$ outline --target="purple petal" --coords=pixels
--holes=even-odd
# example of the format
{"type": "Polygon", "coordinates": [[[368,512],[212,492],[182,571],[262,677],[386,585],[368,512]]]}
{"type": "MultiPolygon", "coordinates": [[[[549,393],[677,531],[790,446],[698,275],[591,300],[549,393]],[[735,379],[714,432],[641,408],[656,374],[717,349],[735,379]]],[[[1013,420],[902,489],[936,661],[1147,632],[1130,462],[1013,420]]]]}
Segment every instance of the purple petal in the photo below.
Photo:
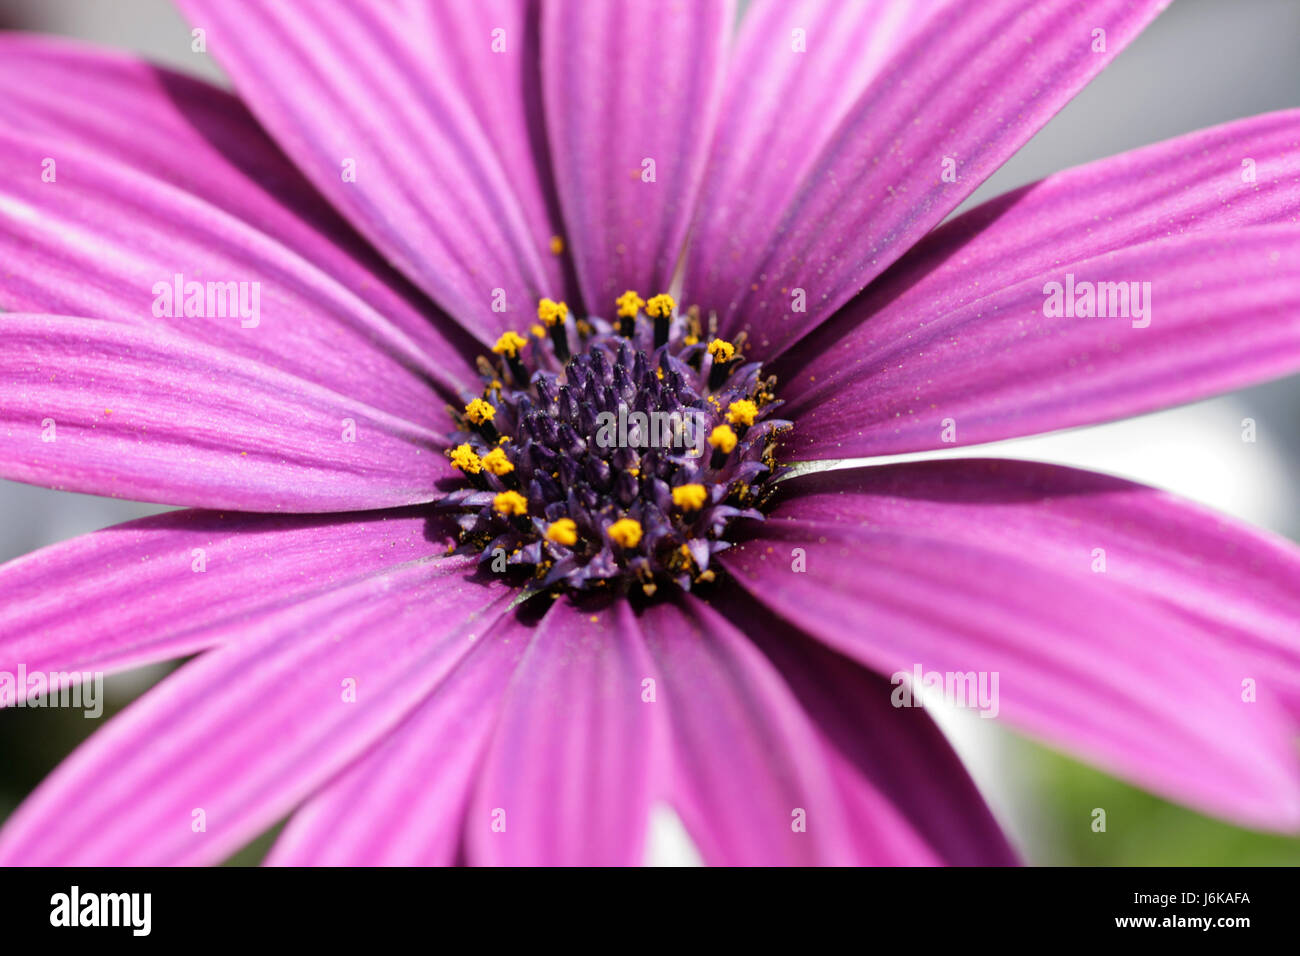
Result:
{"type": "Polygon", "coordinates": [[[469,862],[502,865],[629,865],[641,863],[649,816],[651,781],[661,760],[661,715],[655,705],[643,700],[643,682],[653,671],[637,622],[626,600],[618,600],[593,614],[562,603],[552,608],[539,626],[510,686],[466,824],[466,846],[469,862]]]}
{"type": "Polygon", "coordinates": [[[393,566],[440,551],[436,532],[423,512],[409,511],[324,517],[266,516],[187,511],[155,516],[112,527],[31,553],[0,567],[0,670],[14,674],[20,665],[30,672],[114,671],[175,658],[233,639],[251,622],[296,601],[338,588],[393,566]]]}
{"type": "Polygon", "coordinates": [[[1211,567],[1181,555],[1212,555],[1214,545],[1197,539],[1199,533],[1222,542],[1223,522],[1188,514],[1175,534],[1169,519],[1139,527],[1142,505],[1108,514],[1111,500],[1157,498],[1149,513],[1165,517],[1173,501],[1149,489],[1056,467],[1013,462],[957,460],[823,473],[793,480],[787,497],[747,545],[725,554],[722,561],[760,604],[883,674],[923,672],[999,674],[998,709],[1011,725],[1166,796],[1249,825],[1288,829],[1300,822],[1300,772],[1292,742],[1294,725],[1255,645],[1289,643],[1294,653],[1294,638],[1263,631],[1250,644],[1216,637],[1212,618],[1187,613],[1221,598],[1232,602],[1219,613],[1247,631],[1294,614],[1295,557],[1254,545],[1274,562],[1260,569],[1270,595],[1291,594],[1276,604],[1232,588],[1234,554],[1222,555],[1211,567]],[[1243,681],[1249,678],[1259,687],[1256,701],[1245,702],[1243,681]]]}
{"type": "MultiPolygon", "coordinates": [[[[988,201],[934,230],[860,296],[788,354],[787,362],[793,370],[805,363],[810,374],[825,374],[847,362],[848,340],[868,319],[878,341],[907,336],[924,322],[1023,280],[1107,253],[1186,233],[1295,221],[1300,214],[1300,110],[1286,110],[1219,125],[1066,170],[988,201]]],[[[797,395],[808,387],[806,375],[791,380],[797,395]]]]}
{"type": "Polygon", "coordinates": [[[940,5],[938,0],[756,0],[746,8],[729,66],[724,96],[689,245],[685,273],[689,301],[725,303],[742,291],[732,283],[752,265],[757,246],[770,238],[820,154],[868,86],[940,5]]]}
{"type": "Polygon", "coordinates": [[[1063,275],[1081,261],[1155,240],[1196,232],[1292,221],[1300,214],[1300,111],[1290,110],[1228,123],[1069,170],[987,202],[935,231],[831,321],[787,353],[777,370],[784,384],[782,395],[794,415],[833,397],[838,392],[859,392],[857,384],[879,368],[872,356],[914,360],[920,352],[908,344],[929,341],[928,329],[943,332],[948,314],[1016,284],[1041,275],[1063,275]],[[1243,170],[1242,157],[1250,158],[1249,175],[1243,170]]]}
{"type": "Polygon", "coordinates": [[[431,383],[452,394],[467,369],[458,349],[469,338],[446,319],[430,322],[432,309],[345,224],[279,152],[235,98],[206,84],[131,60],[65,43],[7,35],[0,38],[0,246],[7,267],[0,281],[0,306],[7,310],[81,315],[165,328],[324,385],[422,425],[437,422],[441,403],[430,400],[431,383]],[[161,285],[173,287],[179,274],[184,282],[246,283],[249,319],[217,308],[186,316],[184,299],[162,299],[161,285]]]}
{"type": "Polygon", "coordinates": [[[553,169],[586,306],[596,315],[610,315],[617,296],[629,288],[647,296],[668,290],[690,222],[721,95],[725,55],[734,14],[733,0],[639,0],[635,3],[592,3],[585,0],[556,0],[542,8],[542,60],[546,114],[553,169]]]}
{"type": "Polygon", "coordinates": [[[672,735],[673,770],[667,795],[707,862],[731,865],[829,864],[914,864],[940,861],[886,796],[863,782],[847,791],[847,761],[810,719],[776,668],[734,625],[703,602],[690,596],[678,603],[661,602],[648,607],[640,620],[656,665],[656,707],[665,708],[672,735]]]}
{"type": "MultiPolygon", "coordinates": [[[[522,87],[506,93],[502,117],[487,128],[474,110],[482,80],[464,81],[437,56],[428,32],[459,24],[444,43],[492,51],[496,36],[483,28],[484,15],[432,25],[411,6],[344,4],[324,16],[307,5],[258,0],[234,6],[210,0],[180,0],[192,24],[206,30],[208,45],[262,124],[319,190],[396,266],[466,328],[487,342],[503,329],[529,321],[538,298],[563,288],[560,261],[547,250],[551,230],[541,222],[543,204],[536,175],[518,175],[519,152],[498,153],[502,122],[522,114],[522,87]],[[494,289],[504,291],[506,311],[494,311],[494,289]]],[[[525,69],[519,58],[532,55],[523,6],[502,6],[502,84],[525,69]]],[[[511,136],[526,137],[527,129],[511,129],[511,136]]]]}
{"type": "MultiPolygon", "coordinates": [[[[1016,461],[965,460],[856,471],[856,478],[845,478],[855,497],[873,496],[872,508],[890,508],[901,520],[904,507],[924,525],[945,522],[944,538],[1031,556],[1037,566],[1066,578],[1078,577],[1082,555],[1090,576],[1173,615],[1167,630],[1221,645],[1253,663],[1258,695],[1300,709],[1300,548],[1291,542],[1165,492],[1109,476],[1050,465],[1016,461]],[[1091,572],[1094,547],[1106,551],[1105,579],[1091,572]],[[987,534],[993,525],[1000,530],[995,538],[987,534]]],[[[826,491],[842,483],[826,478],[826,491]]],[[[830,506],[829,494],[820,503],[830,506]]]]}
{"type": "Polygon", "coordinates": [[[796,195],[760,237],[747,235],[726,269],[716,269],[717,282],[694,285],[688,276],[684,299],[718,311],[722,332],[729,337],[747,329],[761,353],[770,356],[826,319],[915,243],[1002,164],[1084,86],[1165,6],[1169,0],[1101,0],[1083,5],[1073,0],[991,0],[977,4],[955,3],[931,17],[883,67],[809,167],[796,195]],[[1104,51],[1094,52],[1097,29],[1105,30],[1104,51]],[[806,311],[798,311],[801,288],[806,311]]]}
{"type": "Polygon", "coordinates": [[[240,510],[318,512],[374,509],[430,501],[439,495],[434,483],[451,472],[440,450],[443,435],[392,416],[317,385],[174,334],[104,320],[0,313],[0,476],[54,488],[171,504],[240,510]]]}
{"type": "Polygon", "coordinates": [[[314,795],[294,814],[266,860],[271,865],[446,865],[456,862],[460,852],[467,807],[500,710],[502,698],[535,629],[535,624],[508,614],[495,623],[458,665],[443,679],[424,703],[372,750],[314,795]]]}
{"type": "Polygon", "coordinates": [[[783,411],[797,423],[788,454],[792,459],[873,456],[939,447],[946,443],[971,444],[1131,416],[1281,376],[1300,368],[1300,229],[1292,224],[1188,235],[1104,254],[1083,262],[1069,263],[959,306],[928,322],[898,318],[876,338],[874,320],[835,352],[836,367],[821,374],[800,371],[797,398],[783,411]],[[1063,289],[1122,282],[1131,302],[1142,301],[1142,312],[1101,317],[1047,316],[1050,282],[1063,289]]]}
{"type": "Polygon", "coordinates": [[[710,604],[753,640],[772,662],[818,728],[848,808],[854,843],[869,850],[875,825],[870,806],[876,790],[883,793],[946,865],[1011,865],[1017,859],[959,759],[929,716],[919,709],[893,707],[889,701],[894,688],[890,682],[829,649],[773,615],[739,588],[723,588],[710,598],[710,604]]]}
{"type": "MultiPolygon", "coordinates": [[[[469,4],[453,0],[402,0],[413,22],[412,30],[421,58],[440,65],[432,82],[452,83],[469,104],[497,154],[523,208],[533,233],[548,249],[551,236],[561,233],[559,203],[551,173],[542,102],[540,55],[540,0],[482,0],[469,4]],[[484,42],[482,38],[501,39],[503,44],[484,42]]],[[[566,275],[566,285],[549,290],[550,297],[577,296],[576,281],[566,275]]],[[[571,273],[571,259],[561,259],[571,273]]],[[[554,271],[548,267],[547,276],[554,279],[554,271]]]]}
{"type": "Polygon", "coordinates": [[[219,861],[255,837],[391,730],[466,656],[504,611],[512,594],[507,588],[467,580],[473,561],[449,560],[415,563],[294,605],[248,629],[239,643],[208,652],[156,687],[66,760],[10,818],[0,836],[0,861],[7,865],[192,865],[219,861]]]}

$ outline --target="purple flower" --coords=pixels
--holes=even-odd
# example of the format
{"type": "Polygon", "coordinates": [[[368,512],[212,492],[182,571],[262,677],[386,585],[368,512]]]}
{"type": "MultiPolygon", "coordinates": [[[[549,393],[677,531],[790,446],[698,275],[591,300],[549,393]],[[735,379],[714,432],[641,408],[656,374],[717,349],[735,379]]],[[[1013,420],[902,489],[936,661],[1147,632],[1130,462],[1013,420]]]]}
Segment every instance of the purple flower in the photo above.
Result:
{"type": "Polygon", "coordinates": [[[1300,110],[1238,121],[1055,175],[938,224],[1156,16],[1159,0],[1001,0],[971,4],[755,0],[734,36],[727,2],[510,2],[306,5],[185,0],[196,44],[222,61],[243,99],[133,60],[28,36],[0,39],[0,323],[0,474],[51,487],[190,507],[42,550],[0,568],[0,672],[112,671],[203,652],[90,739],[35,792],[0,832],[0,862],[133,864],[217,862],[292,813],[270,859],[279,863],[637,863],[653,806],[674,808],[707,861],[725,863],[1004,863],[1015,859],[970,779],[923,709],[905,706],[917,679],[975,693],[1007,724],[1170,798],[1254,827],[1289,829],[1300,823],[1300,773],[1293,744],[1300,707],[1300,557],[1289,543],[1138,484],[1050,465],[971,459],[833,469],[838,460],[989,441],[1138,414],[1295,371],[1300,364],[1300,110]]]}

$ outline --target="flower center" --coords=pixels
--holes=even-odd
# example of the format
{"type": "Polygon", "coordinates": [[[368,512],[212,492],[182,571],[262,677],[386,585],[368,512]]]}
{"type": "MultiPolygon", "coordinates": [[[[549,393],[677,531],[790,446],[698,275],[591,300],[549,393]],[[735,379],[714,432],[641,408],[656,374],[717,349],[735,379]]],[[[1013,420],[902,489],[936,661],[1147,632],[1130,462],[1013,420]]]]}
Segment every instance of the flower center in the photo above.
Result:
{"type": "Polygon", "coordinates": [[[697,308],[679,315],[672,297],[658,294],[646,301],[630,290],[618,298],[615,324],[593,317],[572,321],[565,303],[542,299],[530,337],[507,331],[478,363],[484,389],[459,412],[447,456],[471,486],[449,495],[440,506],[458,513],[461,553],[479,553],[495,573],[517,571],[539,589],[641,588],[648,595],[667,582],[683,588],[714,580],[711,556],[729,547],[726,530],[737,517],[757,518],[774,482],[776,437],[792,425],[768,415],[776,406],[773,378],[763,379],[760,364],[743,360],[743,341],[729,342],[705,334],[697,308]]]}

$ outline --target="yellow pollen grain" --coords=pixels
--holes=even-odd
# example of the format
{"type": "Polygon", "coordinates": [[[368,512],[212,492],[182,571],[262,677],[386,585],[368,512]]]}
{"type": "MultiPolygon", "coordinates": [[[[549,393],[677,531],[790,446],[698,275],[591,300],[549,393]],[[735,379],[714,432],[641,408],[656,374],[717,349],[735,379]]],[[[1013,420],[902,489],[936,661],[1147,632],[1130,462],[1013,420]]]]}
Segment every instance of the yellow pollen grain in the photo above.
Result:
{"type": "Polygon", "coordinates": [[[676,307],[675,301],[669,294],[661,293],[650,298],[647,302],[645,308],[648,315],[657,318],[670,316],[676,307]]]}
{"type": "Polygon", "coordinates": [[[482,460],[474,451],[468,443],[464,443],[451,450],[450,459],[452,466],[463,471],[468,474],[479,474],[482,469],[482,460]]]}
{"type": "Polygon", "coordinates": [[[558,235],[554,235],[550,238],[549,247],[552,254],[558,256],[564,252],[565,247],[564,238],[558,235]]]}
{"type": "Polygon", "coordinates": [[[527,502],[524,496],[514,491],[505,491],[496,495],[493,500],[493,507],[499,514],[521,516],[527,514],[527,502]]]}
{"type": "Polygon", "coordinates": [[[673,487],[672,492],[672,498],[674,505],[685,511],[693,511],[698,510],[708,501],[708,492],[702,484],[694,483],[673,487]]]}
{"type": "Polygon", "coordinates": [[[608,537],[621,547],[628,549],[635,548],[642,538],[643,532],[641,524],[633,518],[623,518],[611,524],[607,530],[608,537]]]}
{"type": "Polygon", "coordinates": [[[724,340],[718,339],[714,339],[707,345],[707,351],[712,357],[715,363],[727,362],[731,361],[735,354],[735,348],[733,344],[724,340]]]}
{"type": "Polygon", "coordinates": [[[507,474],[514,470],[514,466],[509,460],[501,448],[497,447],[492,449],[481,458],[482,466],[493,474],[499,476],[507,474]]]}
{"type": "Polygon", "coordinates": [[[578,537],[576,523],[570,518],[560,518],[548,526],[546,533],[547,540],[563,546],[570,547],[577,543],[578,537]]]}
{"type": "Polygon", "coordinates": [[[496,410],[490,403],[482,399],[475,399],[466,405],[465,412],[470,421],[477,425],[481,425],[494,419],[496,410]]]}
{"type": "Polygon", "coordinates": [[[545,328],[540,324],[534,324],[530,326],[530,333],[535,337],[539,339],[544,338],[546,334],[545,328]]]}
{"type": "Polygon", "coordinates": [[[618,316],[631,318],[636,316],[639,310],[646,306],[646,302],[633,290],[628,290],[616,299],[617,311],[618,316]]]}
{"type": "Polygon", "coordinates": [[[728,407],[727,419],[730,424],[748,426],[753,425],[758,409],[754,402],[746,399],[742,399],[730,403],[728,407]]]}
{"type": "Polygon", "coordinates": [[[734,432],[728,425],[722,424],[714,428],[708,439],[709,445],[729,455],[734,449],[738,440],[734,432]]]}
{"type": "Polygon", "coordinates": [[[511,358],[515,357],[523,346],[527,344],[527,339],[513,331],[505,331],[491,349],[496,354],[504,355],[511,358]]]}
{"type": "Polygon", "coordinates": [[[563,301],[557,302],[547,298],[543,298],[539,301],[537,313],[539,320],[548,328],[563,324],[568,313],[568,307],[563,301]]]}

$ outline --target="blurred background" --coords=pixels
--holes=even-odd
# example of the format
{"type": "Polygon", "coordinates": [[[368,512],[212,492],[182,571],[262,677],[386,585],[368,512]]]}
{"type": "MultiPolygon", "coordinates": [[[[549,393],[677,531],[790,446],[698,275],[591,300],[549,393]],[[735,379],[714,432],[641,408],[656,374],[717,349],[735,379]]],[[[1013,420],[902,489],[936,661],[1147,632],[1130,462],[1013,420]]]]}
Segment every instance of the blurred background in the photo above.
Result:
{"type": "MultiPolygon", "coordinates": [[[[1099,77],[965,204],[964,208],[1058,170],[1221,122],[1300,104],[1300,3],[1295,0],[1178,0],[1099,77]]],[[[1246,832],[1164,802],[964,713],[936,713],[1013,840],[1030,863],[1073,865],[1300,865],[1300,839],[1246,832]],[[1091,832],[1092,808],[1107,810],[1107,833],[1091,832]]],[[[1135,420],[951,452],[1036,459],[1108,472],[1170,490],[1300,541],[1300,509],[1294,485],[1300,470],[1300,376],[1135,420]],[[1247,416],[1257,422],[1257,442],[1243,444],[1240,424],[1247,416]]],[[[189,29],[167,0],[0,0],[0,28],[52,32],[130,50],[166,65],[225,85],[223,74],[209,57],[191,52],[189,29]]],[[[0,561],[103,527],[168,509],[40,489],[0,480],[0,561]]],[[[85,737],[102,724],[71,710],[0,710],[0,820],[85,737]]],[[[652,863],[692,863],[697,857],[671,815],[653,821],[652,863]]],[[[105,720],[169,671],[149,668],[107,679],[105,720]]],[[[230,861],[239,864],[259,861],[273,834],[268,834],[230,861]]]]}

